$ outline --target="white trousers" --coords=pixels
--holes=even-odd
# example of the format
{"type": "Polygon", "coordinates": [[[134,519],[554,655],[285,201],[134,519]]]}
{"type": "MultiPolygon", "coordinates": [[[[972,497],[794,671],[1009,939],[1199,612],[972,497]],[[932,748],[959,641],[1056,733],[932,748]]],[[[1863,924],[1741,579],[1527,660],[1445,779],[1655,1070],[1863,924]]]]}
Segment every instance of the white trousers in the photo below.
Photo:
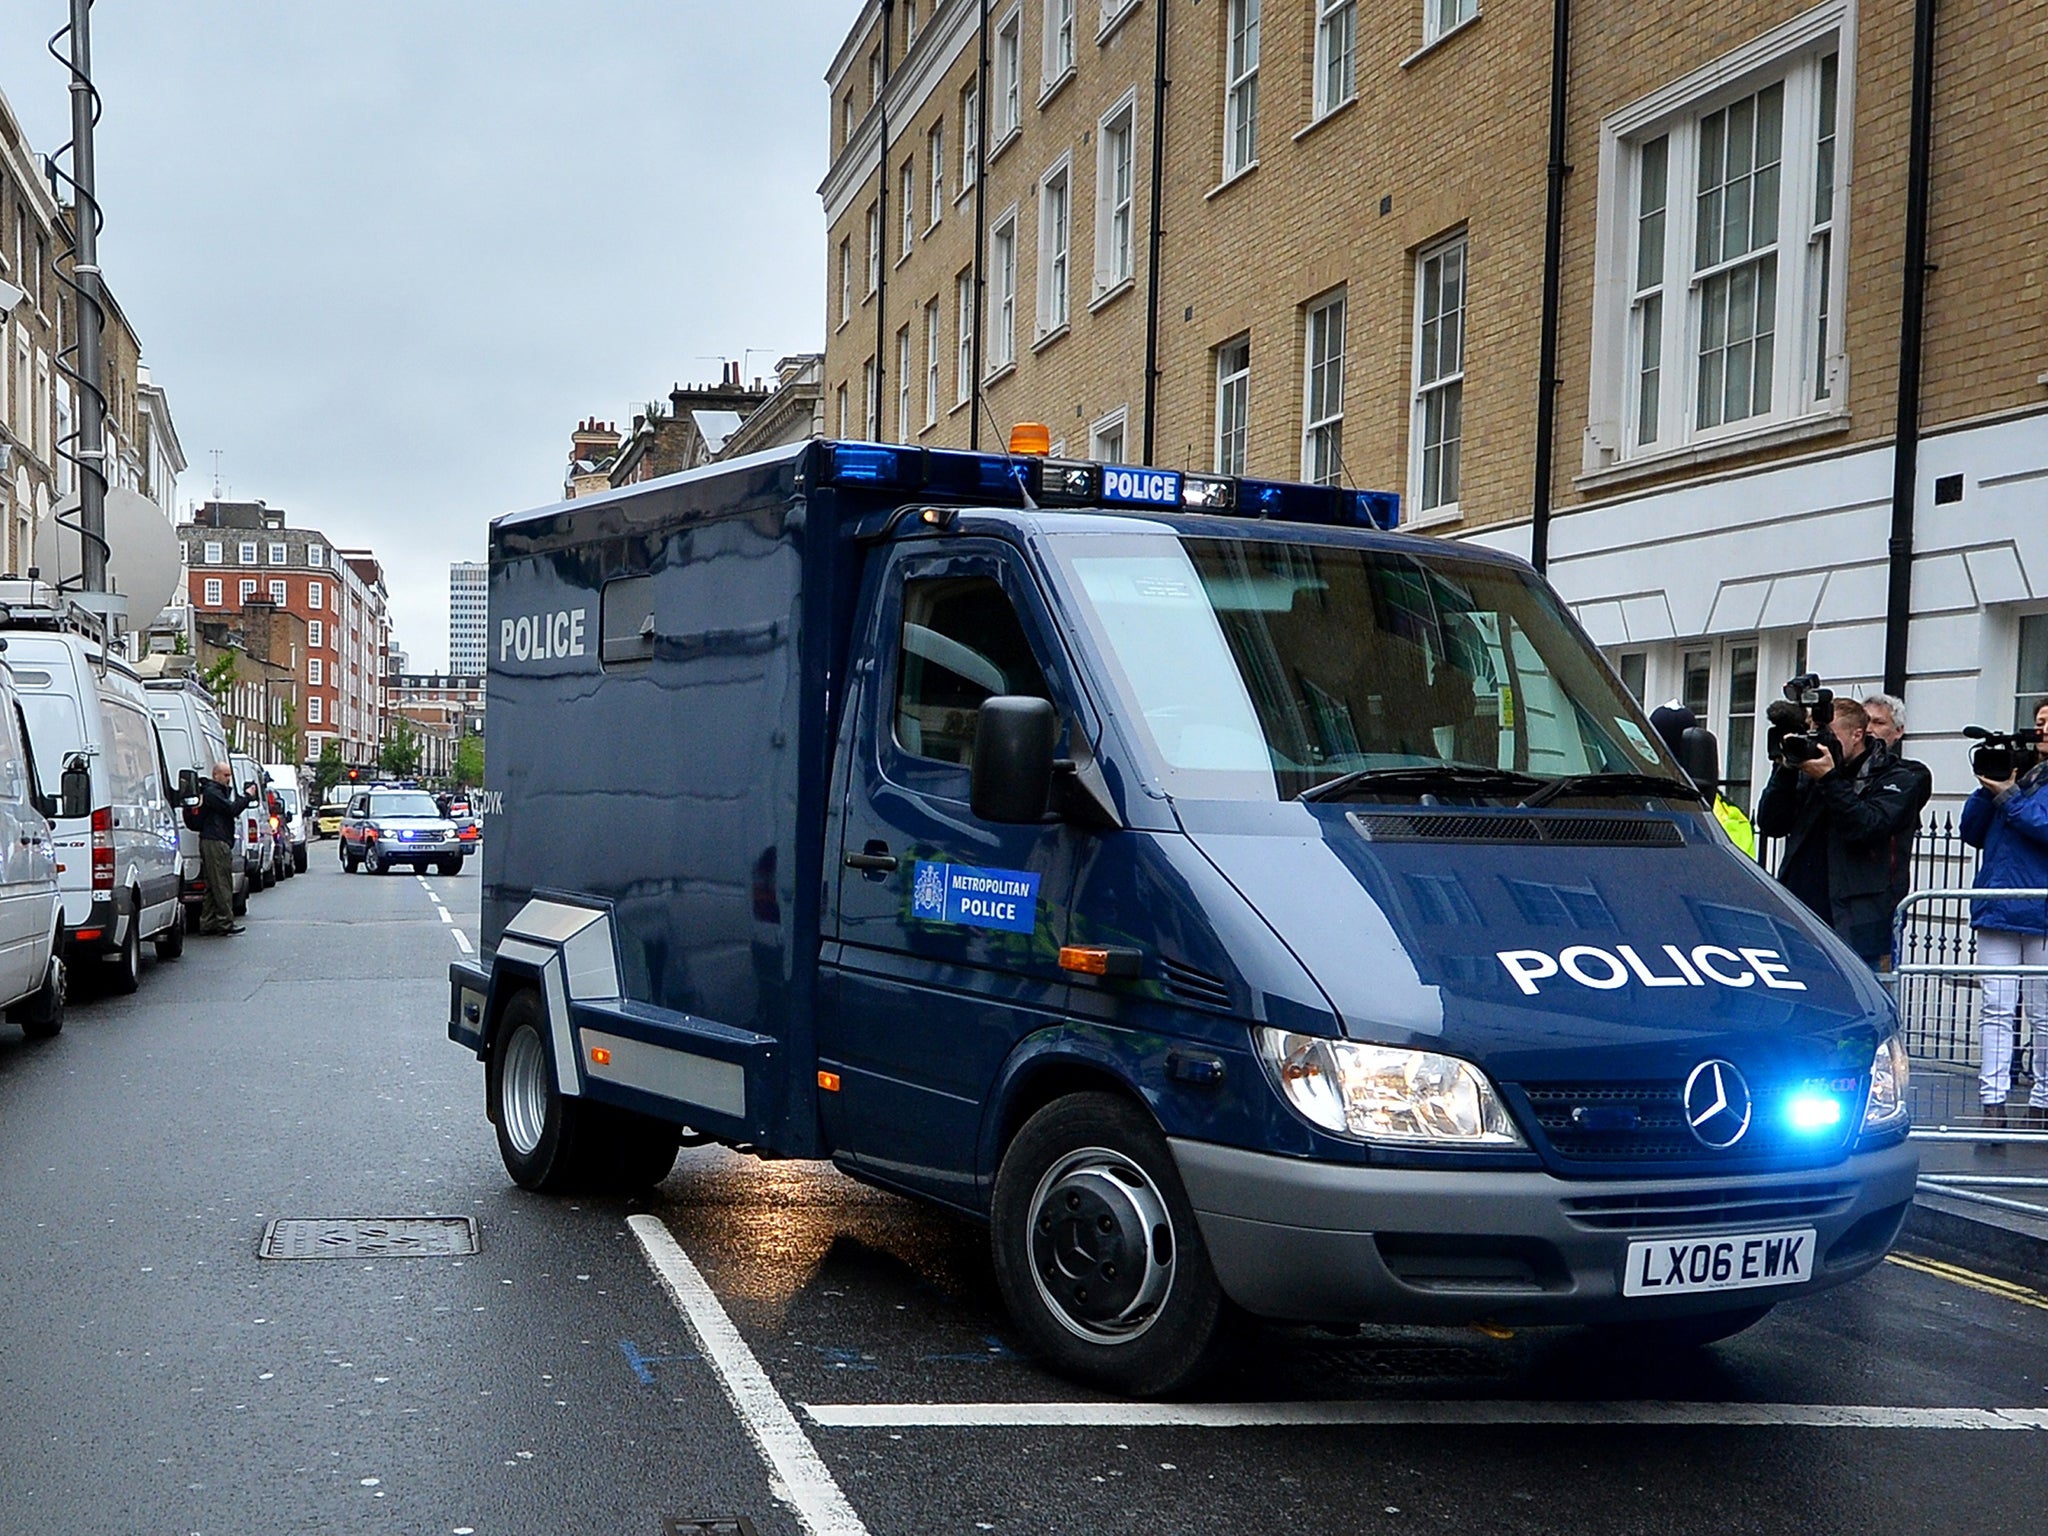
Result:
{"type": "MultiPolygon", "coordinates": [[[[1980,1097],[1985,1105],[2004,1104],[2011,1086],[2016,1016],[2023,995],[2033,1046],[2033,1082],[2029,1097],[2031,1107],[2048,1109],[2048,977],[1982,976],[1980,1097]]],[[[1980,929],[1976,932],[1977,964],[2003,966],[2048,964],[2048,937],[2002,930],[1980,929]]]]}

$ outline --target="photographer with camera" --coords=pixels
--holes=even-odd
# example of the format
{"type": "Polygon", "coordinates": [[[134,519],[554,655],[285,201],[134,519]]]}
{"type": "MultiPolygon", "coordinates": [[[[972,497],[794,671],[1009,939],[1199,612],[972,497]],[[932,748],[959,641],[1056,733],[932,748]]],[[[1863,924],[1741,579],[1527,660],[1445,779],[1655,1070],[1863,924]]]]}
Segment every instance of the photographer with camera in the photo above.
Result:
{"type": "Polygon", "coordinates": [[[1868,735],[1882,743],[1916,776],[1918,788],[1913,797],[1913,818],[1911,824],[1894,838],[1891,859],[1893,909],[1905,899],[1911,890],[1913,854],[1922,813],[1931,797],[1933,784],[1931,771],[1924,764],[1906,756],[1903,751],[1906,718],[1904,701],[1892,695],[1876,691],[1862,699],[1868,720],[1868,735]]]}
{"type": "Polygon", "coordinates": [[[1757,807],[1756,828],[1763,836],[1786,839],[1778,879],[1869,964],[1881,965],[1889,954],[1895,898],[1893,880],[1894,847],[1917,826],[1921,784],[1919,776],[1884,744],[1867,736],[1868,716],[1861,703],[1835,697],[1809,674],[1786,684],[1786,700],[1770,705],[1768,746],[1774,768],[1757,807]]]}
{"type": "MultiPolygon", "coordinates": [[[[1983,742],[1972,752],[1972,768],[1981,783],[1963,807],[1960,828],[1964,841],[1984,851],[1974,889],[2048,889],[2048,700],[2041,700],[2034,711],[2035,729],[2005,736],[1972,727],[1965,733],[1983,742]]],[[[2006,1102],[2011,1086],[2018,1004],[2024,994],[2033,1047],[2033,1080],[2024,1121],[2038,1124],[2048,1117],[2048,979],[1988,976],[1982,978],[1980,1097],[1988,1126],[2003,1130],[2008,1124],[2006,1102]]],[[[2048,898],[1974,900],[1971,921],[1976,933],[1978,963],[1989,966],[2048,965],[2048,898]]]]}

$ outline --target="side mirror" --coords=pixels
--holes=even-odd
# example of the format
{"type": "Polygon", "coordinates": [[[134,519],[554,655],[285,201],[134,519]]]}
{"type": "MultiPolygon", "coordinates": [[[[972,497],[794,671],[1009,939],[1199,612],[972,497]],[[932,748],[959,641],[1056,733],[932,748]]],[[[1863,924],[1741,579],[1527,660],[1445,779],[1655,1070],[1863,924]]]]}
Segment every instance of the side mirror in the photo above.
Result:
{"type": "Polygon", "coordinates": [[[201,792],[197,773],[195,769],[187,768],[179,771],[178,778],[178,796],[180,803],[188,803],[198,798],[201,792]]]}
{"type": "Polygon", "coordinates": [[[1031,697],[998,695],[985,700],[978,710],[970,780],[970,805],[977,818],[999,824],[1031,824],[1044,818],[1054,770],[1054,751],[1058,729],[1057,715],[1050,701],[1031,697]]]}
{"type": "Polygon", "coordinates": [[[1717,741],[1713,733],[1701,727],[1695,726],[1686,729],[1681,735],[1677,754],[1680,764],[1695,784],[1710,798],[1717,794],[1720,755],[1717,741]]]}
{"type": "Polygon", "coordinates": [[[65,820],[90,817],[93,810],[91,777],[87,760],[82,756],[77,756],[68,761],[60,778],[60,814],[65,820]]]}

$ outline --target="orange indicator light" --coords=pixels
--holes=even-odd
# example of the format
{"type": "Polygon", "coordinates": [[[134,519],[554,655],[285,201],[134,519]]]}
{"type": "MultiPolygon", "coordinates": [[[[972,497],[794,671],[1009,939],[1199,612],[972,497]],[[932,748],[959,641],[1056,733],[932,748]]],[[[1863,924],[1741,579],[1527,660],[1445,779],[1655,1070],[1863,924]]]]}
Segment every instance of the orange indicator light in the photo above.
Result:
{"type": "Polygon", "coordinates": [[[1062,969],[1092,975],[1107,975],[1109,966],[1109,955],[1107,949],[1082,946],[1066,946],[1060,950],[1058,963],[1062,969]]]}
{"type": "Polygon", "coordinates": [[[601,1047],[591,1047],[590,1056],[593,1063],[599,1066],[606,1066],[611,1063],[612,1057],[609,1049],[601,1047]]]}
{"type": "Polygon", "coordinates": [[[1042,423],[1019,422],[1013,425],[1009,439],[1009,452],[1014,455],[1044,457],[1050,453],[1050,435],[1048,426],[1042,423]]]}
{"type": "Polygon", "coordinates": [[[841,1080],[838,1074],[830,1071],[820,1070],[817,1075],[818,1086],[822,1091],[835,1093],[841,1090],[841,1080]]]}

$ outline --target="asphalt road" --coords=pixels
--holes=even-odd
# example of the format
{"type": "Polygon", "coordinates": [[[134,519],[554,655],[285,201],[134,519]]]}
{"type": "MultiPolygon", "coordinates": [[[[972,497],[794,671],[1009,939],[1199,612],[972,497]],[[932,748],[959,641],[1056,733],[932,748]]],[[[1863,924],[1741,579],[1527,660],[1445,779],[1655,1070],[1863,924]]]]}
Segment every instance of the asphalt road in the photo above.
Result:
{"type": "Polygon", "coordinates": [[[482,1111],[481,1069],[445,1038],[446,966],[475,935],[478,877],[342,876],[325,842],[306,876],[254,897],[246,935],[191,942],[177,963],[148,963],[139,995],[76,1001],[61,1037],[35,1046],[0,1028],[0,1533],[393,1531],[431,1533],[661,1532],[665,1519],[746,1516],[768,1533],[1434,1531],[2017,1533],[2041,1528],[2042,1454],[2048,1425],[2048,1298],[1907,1256],[1856,1284],[1786,1308],[1737,1340],[1680,1362],[1610,1358],[1570,1332],[1494,1338],[1473,1331],[1241,1332],[1220,1373],[1186,1403],[1134,1407],[1073,1387],[1022,1356],[1000,1308],[978,1228],[846,1181],[828,1168],[695,1150],[649,1201],[549,1202],[508,1184],[482,1111]],[[258,1240],[272,1218],[475,1216],[483,1246],[468,1258],[258,1259],[258,1240]]]}

